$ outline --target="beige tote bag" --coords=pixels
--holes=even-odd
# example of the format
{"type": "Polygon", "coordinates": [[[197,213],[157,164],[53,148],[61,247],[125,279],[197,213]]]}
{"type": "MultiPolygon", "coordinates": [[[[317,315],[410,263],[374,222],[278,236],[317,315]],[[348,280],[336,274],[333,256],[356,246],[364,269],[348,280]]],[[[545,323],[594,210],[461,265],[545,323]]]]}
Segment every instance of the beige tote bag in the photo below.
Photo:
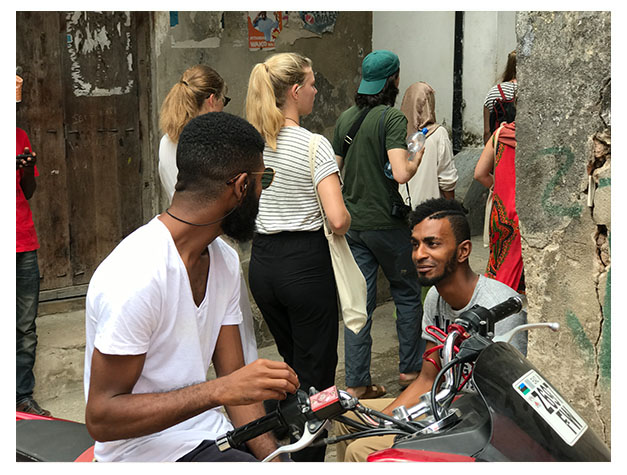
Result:
{"type": "Polygon", "coordinates": [[[324,232],[328,241],[339,301],[339,306],[345,326],[356,334],[364,327],[367,319],[366,305],[367,293],[366,281],[351,252],[345,236],[334,234],[329,228],[326,216],[319,197],[314,178],[314,161],[319,142],[322,136],[313,133],[309,145],[309,160],[312,179],[316,196],[323,220],[324,232]]]}

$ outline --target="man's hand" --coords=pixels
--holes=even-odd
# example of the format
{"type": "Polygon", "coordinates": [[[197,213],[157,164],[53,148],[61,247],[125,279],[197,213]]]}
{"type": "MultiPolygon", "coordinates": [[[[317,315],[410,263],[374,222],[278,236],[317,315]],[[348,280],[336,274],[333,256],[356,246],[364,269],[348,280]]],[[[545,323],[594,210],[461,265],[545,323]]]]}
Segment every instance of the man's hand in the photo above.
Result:
{"type": "Polygon", "coordinates": [[[16,169],[30,167],[32,168],[36,163],[36,153],[31,153],[29,148],[25,147],[22,154],[16,155],[16,169]]]}
{"type": "Polygon", "coordinates": [[[259,359],[221,378],[218,398],[224,405],[231,406],[247,405],[269,399],[275,399],[282,400],[286,398],[288,393],[295,393],[299,386],[298,378],[294,370],[285,363],[263,359],[259,359]]]}

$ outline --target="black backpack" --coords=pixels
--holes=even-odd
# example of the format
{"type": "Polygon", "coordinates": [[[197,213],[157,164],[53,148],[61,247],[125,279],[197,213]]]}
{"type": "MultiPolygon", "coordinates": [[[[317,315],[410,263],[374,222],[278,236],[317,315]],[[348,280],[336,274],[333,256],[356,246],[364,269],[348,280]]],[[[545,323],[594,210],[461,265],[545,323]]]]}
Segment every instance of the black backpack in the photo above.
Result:
{"type": "Polygon", "coordinates": [[[516,113],[515,98],[515,94],[509,101],[506,97],[502,89],[500,84],[497,85],[501,98],[494,100],[493,107],[489,117],[490,133],[493,133],[503,123],[509,123],[514,122],[516,113]]]}

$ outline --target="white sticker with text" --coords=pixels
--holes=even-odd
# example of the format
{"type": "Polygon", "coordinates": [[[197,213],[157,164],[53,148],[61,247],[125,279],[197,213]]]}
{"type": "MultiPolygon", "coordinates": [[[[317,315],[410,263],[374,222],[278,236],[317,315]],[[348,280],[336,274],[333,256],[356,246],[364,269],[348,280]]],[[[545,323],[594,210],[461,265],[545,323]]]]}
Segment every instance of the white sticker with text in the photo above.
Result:
{"type": "Polygon", "coordinates": [[[583,420],[565,400],[538,374],[533,370],[531,370],[513,384],[513,387],[525,400],[569,446],[573,446],[581,436],[588,428],[587,424],[583,420]]]}

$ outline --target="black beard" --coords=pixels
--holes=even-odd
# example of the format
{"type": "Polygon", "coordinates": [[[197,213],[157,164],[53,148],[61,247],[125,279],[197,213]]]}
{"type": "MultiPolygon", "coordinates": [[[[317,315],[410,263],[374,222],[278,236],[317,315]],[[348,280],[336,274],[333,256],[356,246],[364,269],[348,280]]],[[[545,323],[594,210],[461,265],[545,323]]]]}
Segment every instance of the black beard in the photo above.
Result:
{"type": "Polygon", "coordinates": [[[452,274],[456,270],[457,266],[457,255],[456,251],[446,263],[443,271],[440,275],[429,278],[421,276],[418,272],[418,279],[419,283],[423,286],[430,286],[435,285],[452,274]]]}
{"type": "MultiPolygon", "coordinates": [[[[255,222],[259,208],[259,200],[253,191],[249,191],[245,196],[240,205],[222,221],[222,229],[224,233],[231,238],[239,242],[244,242],[252,239],[255,231],[255,222]]],[[[255,183],[253,182],[248,190],[255,190],[255,183]]]]}

